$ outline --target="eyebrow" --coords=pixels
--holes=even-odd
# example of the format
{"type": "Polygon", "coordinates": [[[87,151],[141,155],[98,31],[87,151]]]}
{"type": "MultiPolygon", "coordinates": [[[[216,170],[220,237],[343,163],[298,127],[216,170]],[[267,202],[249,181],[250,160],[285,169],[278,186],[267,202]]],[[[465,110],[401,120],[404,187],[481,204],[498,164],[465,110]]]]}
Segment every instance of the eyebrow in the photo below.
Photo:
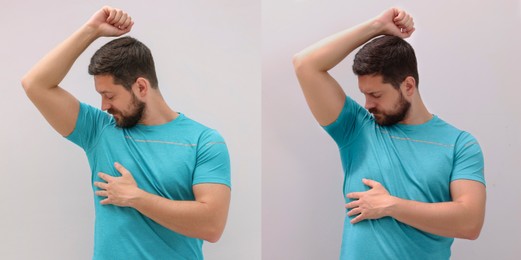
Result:
{"type": "Polygon", "coordinates": [[[374,91],[370,92],[372,91],[366,92],[360,91],[364,94],[373,95],[382,93],[382,91],[374,91]]]}

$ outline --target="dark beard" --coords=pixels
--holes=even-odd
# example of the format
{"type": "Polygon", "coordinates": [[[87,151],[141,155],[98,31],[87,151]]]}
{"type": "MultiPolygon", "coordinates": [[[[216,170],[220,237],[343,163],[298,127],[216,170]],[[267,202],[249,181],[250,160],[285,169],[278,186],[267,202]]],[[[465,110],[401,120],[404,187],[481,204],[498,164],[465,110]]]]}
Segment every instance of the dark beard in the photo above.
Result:
{"type": "Polygon", "coordinates": [[[383,113],[377,113],[379,111],[372,109],[368,111],[373,114],[375,117],[375,121],[380,125],[384,126],[388,126],[393,125],[403,120],[406,116],[409,111],[411,104],[406,100],[401,92],[400,93],[400,98],[396,106],[396,111],[390,114],[383,113]],[[378,116],[380,117],[375,116],[375,111],[378,116]]]}
{"type": "MultiPolygon", "coordinates": [[[[143,102],[138,100],[136,96],[132,93],[132,100],[131,105],[133,109],[129,115],[123,115],[121,112],[117,111],[119,115],[119,120],[115,118],[116,124],[118,127],[123,128],[130,128],[136,125],[141,119],[143,115],[146,104],[143,102]]],[[[114,114],[114,110],[107,111],[111,114],[114,114]]]]}

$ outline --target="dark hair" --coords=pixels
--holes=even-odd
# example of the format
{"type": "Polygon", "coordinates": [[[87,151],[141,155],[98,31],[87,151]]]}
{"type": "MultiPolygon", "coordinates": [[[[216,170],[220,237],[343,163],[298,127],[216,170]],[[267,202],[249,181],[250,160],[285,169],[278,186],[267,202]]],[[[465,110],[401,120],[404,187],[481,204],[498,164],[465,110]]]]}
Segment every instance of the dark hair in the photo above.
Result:
{"type": "Polygon", "coordinates": [[[357,76],[370,75],[382,75],[384,83],[389,83],[398,89],[407,76],[411,76],[415,79],[417,88],[419,83],[419,79],[416,58],[414,50],[411,45],[401,38],[397,36],[383,36],[374,39],[362,47],[355,56],[353,66],[353,71],[357,76]]]}
{"type": "Polygon", "coordinates": [[[123,85],[129,91],[132,85],[138,77],[145,77],[150,83],[152,88],[158,89],[158,82],[152,55],[148,47],[136,39],[128,36],[116,39],[109,42],[96,51],[92,57],[88,69],[89,75],[109,75],[113,76],[114,84],[118,84],[123,85]]]}

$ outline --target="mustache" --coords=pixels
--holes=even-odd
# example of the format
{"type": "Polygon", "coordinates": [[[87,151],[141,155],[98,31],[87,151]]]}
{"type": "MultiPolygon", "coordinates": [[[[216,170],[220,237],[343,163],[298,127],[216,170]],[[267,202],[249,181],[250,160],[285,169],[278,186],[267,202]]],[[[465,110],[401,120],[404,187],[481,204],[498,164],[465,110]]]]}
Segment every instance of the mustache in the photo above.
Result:
{"type": "Polygon", "coordinates": [[[119,111],[115,109],[114,109],[110,108],[112,109],[107,110],[108,113],[112,115],[116,114],[120,114],[120,111],[119,111]]]}

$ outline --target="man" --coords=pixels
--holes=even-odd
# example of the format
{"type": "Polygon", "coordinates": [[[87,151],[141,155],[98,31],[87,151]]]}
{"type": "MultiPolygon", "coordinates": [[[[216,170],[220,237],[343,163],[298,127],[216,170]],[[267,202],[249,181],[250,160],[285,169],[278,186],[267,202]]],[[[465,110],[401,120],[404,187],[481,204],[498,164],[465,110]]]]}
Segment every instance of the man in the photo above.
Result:
{"type": "Polygon", "coordinates": [[[230,197],[230,169],[228,152],[223,139],[216,131],[206,127],[171,109],[161,95],[150,50],[136,39],[125,37],[113,40],[99,49],[92,57],[88,72],[94,76],[95,87],[101,96],[102,107],[108,114],[79,101],[65,90],[58,86],[80,54],[99,37],[120,36],[129,32],[134,24],[131,17],[121,10],[109,7],[104,7],[92,16],[90,20],[36,64],[21,81],[28,96],[50,124],[56,131],[85,150],[91,167],[96,211],[94,259],[202,259],[202,240],[216,242],[221,236],[227,219],[230,197]]]}
{"type": "Polygon", "coordinates": [[[332,137],[339,147],[345,177],[344,184],[347,214],[344,225],[341,259],[448,259],[453,238],[477,239],[484,221],[485,194],[483,157],[478,143],[471,135],[452,126],[427,110],[418,91],[418,74],[414,49],[402,39],[409,37],[415,31],[413,18],[403,10],[391,8],[373,19],[331,36],[305,49],[294,57],[295,70],[307,102],[316,120],[332,137]],[[368,41],[355,56],[353,70],[358,77],[359,88],[366,98],[365,109],[344,94],[342,87],[327,73],[354,50],[368,41]]]}

